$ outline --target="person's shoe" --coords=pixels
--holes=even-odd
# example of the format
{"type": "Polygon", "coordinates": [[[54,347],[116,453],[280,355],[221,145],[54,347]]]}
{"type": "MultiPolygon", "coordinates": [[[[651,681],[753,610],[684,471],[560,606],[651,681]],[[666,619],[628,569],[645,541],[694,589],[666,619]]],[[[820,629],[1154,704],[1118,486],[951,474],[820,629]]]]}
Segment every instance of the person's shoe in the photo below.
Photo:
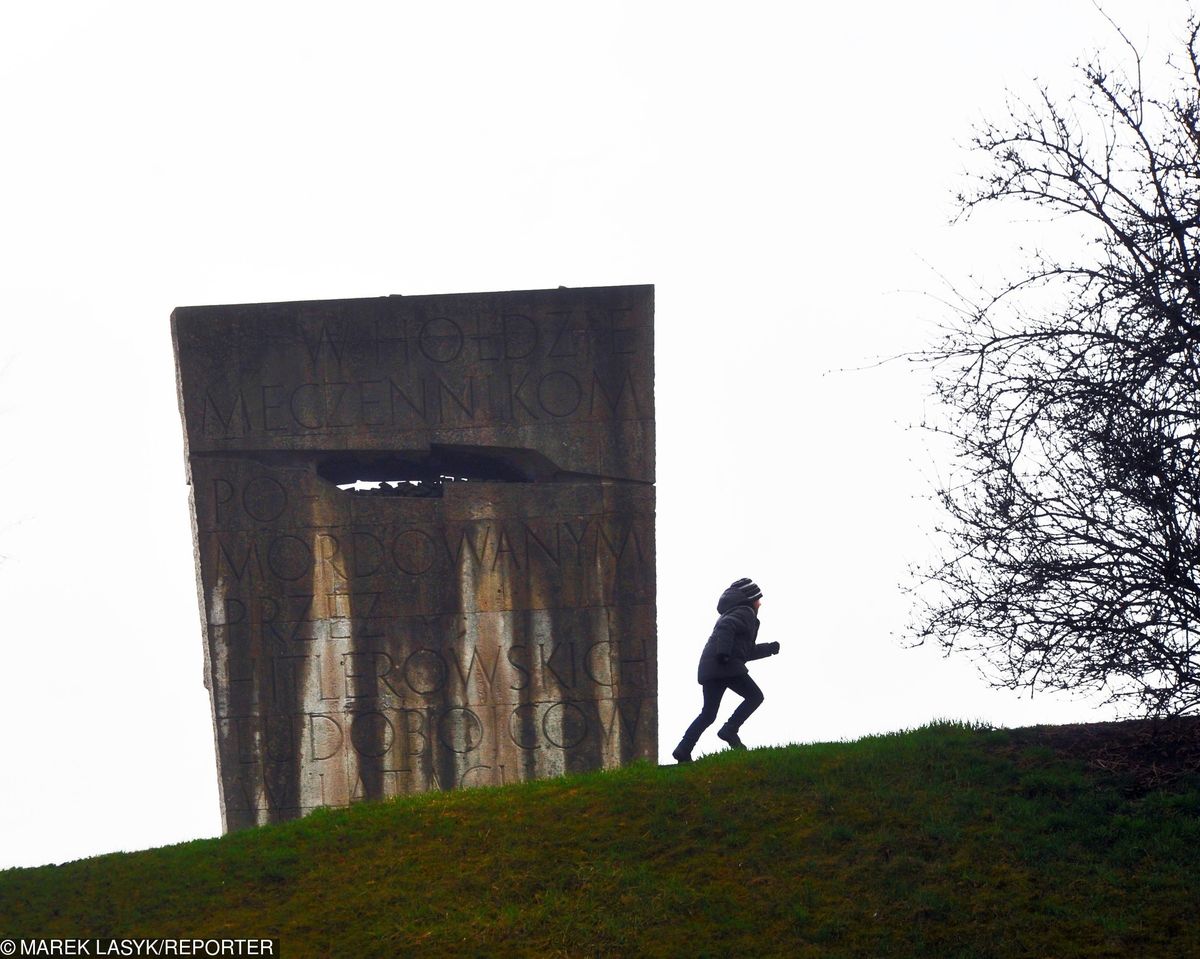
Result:
{"type": "Polygon", "coordinates": [[[717,732],[717,736],[728,744],[731,749],[739,750],[743,750],[747,748],[738,736],[737,731],[729,729],[728,727],[723,727],[717,732]]]}
{"type": "Polygon", "coordinates": [[[692,763],[691,747],[682,741],[674,750],[672,755],[678,764],[692,763]]]}

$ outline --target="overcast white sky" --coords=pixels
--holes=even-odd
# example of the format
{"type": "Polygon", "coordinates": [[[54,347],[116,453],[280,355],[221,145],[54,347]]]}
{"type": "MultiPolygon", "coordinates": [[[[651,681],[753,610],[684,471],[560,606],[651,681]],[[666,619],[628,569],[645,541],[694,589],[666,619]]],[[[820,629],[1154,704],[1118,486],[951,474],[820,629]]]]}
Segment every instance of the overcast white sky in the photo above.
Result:
{"type": "MultiPolygon", "coordinates": [[[[923,345],[941,316],[938,274],[1000,278],[1019,232],[995,217],[948,227],[972,124],[1002,108],[1005,88],[1030,93],[1034,76],[1066,92],[1074,59],[1117,38],[1088,0],[1002,0],[829,3],[737,2],[177,3],[173,1],[6,4],[0,19],[0,510],[0,866],[41,864],[220,833],[211,710],[202,681],[201,635],[168,317],[176,305],[644,283],[656,284],[660,749],[665,758],[701,703],[694,668],[722,587],[746,575],[765,589],[761,640],[780,640],[783,654],[753,668],[768,700],[742,731],[750,745],[849,738],[951,716],[1012,726],[1109,718],[1085,700],[990,691],[971,662],[905,646],[905,567],[929,553],[928,477],[940,464],[916,431],[929,386],[900,364],[851,374],[832,372],[923,345]]],[[[1183,0],[1112,0],[1105,6],[1153,61],[1183,33],[1183,0]]]]}

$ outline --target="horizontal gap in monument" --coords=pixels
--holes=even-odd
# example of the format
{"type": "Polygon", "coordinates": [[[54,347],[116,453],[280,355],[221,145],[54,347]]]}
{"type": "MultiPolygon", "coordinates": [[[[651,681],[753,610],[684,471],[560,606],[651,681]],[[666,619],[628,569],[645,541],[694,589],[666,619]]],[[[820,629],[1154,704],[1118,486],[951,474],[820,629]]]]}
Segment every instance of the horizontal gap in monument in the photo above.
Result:
{"type": "Polygon", "coordinates": [[[503,447],[433,445],[428,451],[373,452],[344,452],[328,455],[319,460],[316,467],[318,475],[344,492],[359,495],[432,498],[442,496],[447,484],[469,482],[502,483],[610,482],[628,482],[604,477],[562,471],[544,454],[531,449],[503,447]]]}

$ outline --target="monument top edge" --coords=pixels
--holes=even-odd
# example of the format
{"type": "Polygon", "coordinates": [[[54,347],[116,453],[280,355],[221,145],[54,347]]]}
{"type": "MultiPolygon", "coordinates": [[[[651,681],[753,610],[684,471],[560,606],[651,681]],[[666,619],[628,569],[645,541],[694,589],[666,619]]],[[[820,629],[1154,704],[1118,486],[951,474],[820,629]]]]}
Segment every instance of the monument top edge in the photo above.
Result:
{"type": "Polygon", "coordinates": [[[256,309],[273,309],[319,305],[329,306],[388,302],[401,300],[415,302],[425,302],[482,299],[498,297],[560,297],[576,299],[582,296],[610,296],[624,294],[653,297],[655,288],[654,283],[579,287],[560,286],[553,288],[411,294],[392,293],[378,296],[248,302],[217,304],[195,304],[175,307],[172,312],[172,319],[182,315],[231,310],[256,309]]]}

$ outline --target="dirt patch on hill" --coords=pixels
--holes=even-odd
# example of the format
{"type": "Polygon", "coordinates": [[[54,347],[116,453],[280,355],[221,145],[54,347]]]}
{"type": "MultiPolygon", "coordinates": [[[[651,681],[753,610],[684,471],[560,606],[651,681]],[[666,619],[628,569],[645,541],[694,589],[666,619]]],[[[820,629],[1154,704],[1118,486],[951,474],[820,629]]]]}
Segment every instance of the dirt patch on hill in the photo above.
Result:
{"type": "Polygon", "coordinates": [[[1166,787],[1184,778],[1200,775],[1200,717],[1180,718],[1050,726],[1037,726],[1011,730],[1013,745],[1041,745],[1067,756],[1082,760],[1093,768],[1113,774],[1127,781],[1132,791],[1139,792],[1166,787]]]}

